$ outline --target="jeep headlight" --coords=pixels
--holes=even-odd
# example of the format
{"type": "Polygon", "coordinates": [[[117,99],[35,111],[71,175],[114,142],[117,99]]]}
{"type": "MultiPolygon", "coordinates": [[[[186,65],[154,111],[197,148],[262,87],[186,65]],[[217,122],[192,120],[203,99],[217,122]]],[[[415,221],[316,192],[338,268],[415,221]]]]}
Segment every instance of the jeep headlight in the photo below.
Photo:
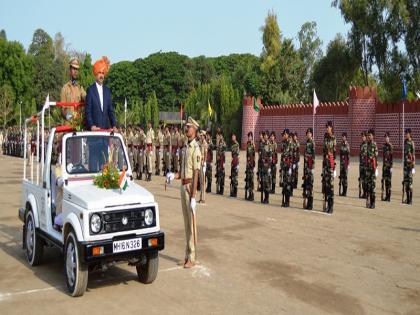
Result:
{"type": "Polygon", "coordinates": [[[148,226],[152,225],[154,218],[154,214],[152,210],[150,209],[146,209],[144,217],[145,224],[148,226]]]}
{"type": "Polygon", "coordinates": [[[92,232],[96,234],[100,232],[102,226],[102,222],[101,217],[97,214],[93,214],[90,219],[90,227],[92,232]]]}

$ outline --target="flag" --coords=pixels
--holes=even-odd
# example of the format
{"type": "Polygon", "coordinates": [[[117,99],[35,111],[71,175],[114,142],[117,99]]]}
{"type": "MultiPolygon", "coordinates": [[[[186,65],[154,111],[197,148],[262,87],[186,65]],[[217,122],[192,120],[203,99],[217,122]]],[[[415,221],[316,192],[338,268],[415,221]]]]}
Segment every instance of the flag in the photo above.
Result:
{"type": "Polygon", "coordinates": [[[403,79],[402,82],[402,99],[405,100],[407,99],[407,89],[406,80],[403,79]]]}
{"type": "Polygon", "coordinates": [[[120,190],[121,192],[126,190],[126,189],[128,186],[128,181],[126,177],[126,173],[125,169],[124,169],[121,174],[119,178],[118,185],[119,183],[120,190]]]}
{"type": "Polygon", "coordinates": [[[208,113],[210,117],[212,117],[212,113],[213,111],[209,101],[208,99],[208,113]]]}
{"type": "Polygon", "coordinates": [[[257,99],[258,98],[254,97],[254,102],[253,107],[256,112],[259,112],[260,109],[258,103],[257,104],[257,99]]]}
{"type": "Polygon", "coordinates": [[[316,109],[319,105],[319,101],[316,94],[315,90],[314,88],[313,95],[313,113],[315,116],[316,110],[316,109]]]}
{"type": "Polygon", "coordinates": [[[124,108],[124,112],[127,112],[127,99],[125,98],[124,108]]]}

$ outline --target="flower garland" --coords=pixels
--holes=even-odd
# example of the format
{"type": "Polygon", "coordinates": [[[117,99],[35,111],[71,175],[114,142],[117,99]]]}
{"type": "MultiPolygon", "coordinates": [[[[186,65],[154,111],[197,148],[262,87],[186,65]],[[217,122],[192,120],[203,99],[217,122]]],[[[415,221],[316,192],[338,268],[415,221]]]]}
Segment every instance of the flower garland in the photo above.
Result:
{"type": "MultiPolygon", "coordinates": [[[[116,189],[120,188],[119,183],[119,177],[120,177],[118,168],[115,166],[112,160],[113,154],[113,149],[111,149],[109,155],[109,161],[103,165],[101,172],[99,175],[94,177],[93,184],[98,187],[100,188],[109,189],[116,189]]],[[[106,160],[105,154],[103,154],[104,160],[106,160]]]]}

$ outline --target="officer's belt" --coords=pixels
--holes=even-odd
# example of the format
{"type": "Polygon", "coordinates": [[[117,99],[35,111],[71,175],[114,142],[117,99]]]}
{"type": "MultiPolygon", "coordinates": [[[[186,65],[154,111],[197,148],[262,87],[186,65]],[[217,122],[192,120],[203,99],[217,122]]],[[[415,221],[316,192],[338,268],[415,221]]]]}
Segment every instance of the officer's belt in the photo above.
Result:
{"type": "Polygon", "coordinates": [[[183,185],[187,185],[192,183],[192,179],[181,179],[182,186],[183,185]]]}

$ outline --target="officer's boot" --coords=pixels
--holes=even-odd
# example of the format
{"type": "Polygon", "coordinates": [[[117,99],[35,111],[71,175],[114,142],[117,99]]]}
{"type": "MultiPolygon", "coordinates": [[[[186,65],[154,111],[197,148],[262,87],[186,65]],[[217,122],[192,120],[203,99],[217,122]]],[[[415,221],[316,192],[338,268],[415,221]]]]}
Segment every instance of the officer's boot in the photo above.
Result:
{"type": "Polygon", "coordinates": [[[343,186],[343,192],[342,196],[347,196],[347,187],[349,186],[343,186]]]}
{"type": "Polygon", "coordinates": [[[406,204],[410,204],[410,190],[407,186],[405,190],[406,192],[406,204]]]}
{"type": "Polygon", "coordinates": [[[234,189],[234,196],[236,199],[237,195],[237,186],[235,186],[234,189]]]}
{"type": "Polygon", "coordinates": [[[234,197],[234,188],[232,184],[230,187],[230,192],[229,196],[232,197],[234,197]]]}
{"type": "Polygon", "coordinates": [[[254,195],[253,190],[250,190],[249,193],[248,199],[246,200],[253,201],[254,201],[254,195]]]}
{"type": "Polygon", "coordinates": [[[223,195],[224,193],[224,185],[221,185],[220,188],[220,195],[223,195]]]}
{"type": "Polygon", "coordinates": [[[272,184],[271,192],[269,193],[275,194],[275,187],[276,185],[274,181],[272,184]]]}
{"type": "Polygon", "coordinates": [[[334,200],[333,196],[329,196],[328,205],[328,213],[332,214],[333,212],[333,208],[334,200]]]}
{"type": "Polygon", "coordinates": [[[308,210],[312,210],[313,208],[313,197],[308,197],[307,205],[306,209],[308,210]]]}
{"type": "Polygon", "coordinates": [[[375,202],[376,196],[372,194],[371,195],[371,199],[370,197],[371,203],[370,208],[373,209],[375,209],[375,202]]]}
{"type": "Polygon", "coordinates": [[[268,190],[264,190],[264,198],[263,202],[264,204],[268,204],[269,202],[269,194],[268,190]]]}
{"type": "Polygon", "coordinates": [[[391,190],[388,188],[386,188],[386,196],[385,201],[386,201],[390,202],[391,194],[391,190]]]}
{"type": "Polygon", "coordinates": [[[208,180],[207,184],[206,193],[210,193],[211,191],[211,180],[208,180]]]}
{"type": "Polygon", "coordinates": [[[285,200],[285,207],[289,207],[290,205],[290,196],[292,196],[286,193],[285,200]]]}
{"type": "Polygon", "coordinates": [[[407,204],[411,205],[412,203],[412,191],[413,190],[409,189],[407,191],[408,195],[407,193],[407,204]]]}

